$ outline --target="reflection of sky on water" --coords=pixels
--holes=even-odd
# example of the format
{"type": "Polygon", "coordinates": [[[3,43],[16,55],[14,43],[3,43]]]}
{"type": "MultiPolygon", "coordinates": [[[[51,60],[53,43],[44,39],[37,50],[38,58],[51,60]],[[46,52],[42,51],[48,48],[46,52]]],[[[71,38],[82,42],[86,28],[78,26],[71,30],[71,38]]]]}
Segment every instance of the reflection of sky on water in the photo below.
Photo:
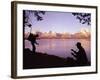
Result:
{"type": "MultiPolygon", "coordinates": [[[[82,42],[81,43],[87,54],[87,56],[90,62],[90,50],[91,52],[90,47],[90,40],[82,39],[41,39],[36,41],[39,43],[39,46],[36,46],[36,50],[37,52],[41,52],[46,53],[52,55],[56,55],[57,56],[66,58],[67,57],[72,57],[71,52],[70,48],[71,49],[77,50],[77,48],[75,44],[78,42],[82,42]]],[[[29,48],[32,49],[32,47],[30,42],[26,40],[25,43],[25,48],[29,48]]]]}

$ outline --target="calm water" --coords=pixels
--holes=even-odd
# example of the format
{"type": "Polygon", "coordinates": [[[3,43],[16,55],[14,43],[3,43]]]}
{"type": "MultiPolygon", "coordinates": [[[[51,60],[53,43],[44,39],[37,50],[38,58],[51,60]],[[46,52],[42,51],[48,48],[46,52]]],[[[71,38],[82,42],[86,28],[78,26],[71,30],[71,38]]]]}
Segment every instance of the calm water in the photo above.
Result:
{"type": "MultiPolygon", "coordinates": [[[[50,55],[54,55],[65,58],[69,57],[73,57],[71,54],[71,50],[70,49],[78,50],[76,49],[78,48],[74,45],[78,42],[81,42],[82,45],[85,50],[89,61],[90,61],[90,56],[91,56],[90,52],[91,54],[90,50],[91,52],[90,47],[90,40],[84,39],[41,39],[36,41],[40,44],[36,46],[36,51],[39,52],[46,53],[50,55]]],[[[26,40],[25,41],[25,48],[30,48],[28,49],[32,50],[32,47],[30,42],[26,40]]]]}

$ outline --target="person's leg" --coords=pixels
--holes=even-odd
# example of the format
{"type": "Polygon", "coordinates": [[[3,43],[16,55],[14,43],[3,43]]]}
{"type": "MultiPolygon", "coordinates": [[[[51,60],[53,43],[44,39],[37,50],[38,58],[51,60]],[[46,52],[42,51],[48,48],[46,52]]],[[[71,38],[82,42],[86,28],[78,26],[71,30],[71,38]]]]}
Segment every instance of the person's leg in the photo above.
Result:
{"type": "Polygon", "coordinates": [[[34,48],[33,52],[36,53],[36,48],[34,44],[33,48],[34,48]]]}
{"type": "Polygon", "coordinates": [[[32,44],[32,49],[33,47],[32,52],[35,53],[36,49],[35,44],[32,44]]]}

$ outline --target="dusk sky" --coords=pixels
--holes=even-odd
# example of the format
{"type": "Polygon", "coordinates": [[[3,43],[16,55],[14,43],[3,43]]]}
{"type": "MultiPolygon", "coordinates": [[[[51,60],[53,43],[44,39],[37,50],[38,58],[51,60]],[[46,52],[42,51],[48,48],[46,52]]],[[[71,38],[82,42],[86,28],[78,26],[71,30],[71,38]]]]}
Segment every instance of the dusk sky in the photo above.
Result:
{"type": "Polygon", "coordinates": [[[29,15],[30,19],[29,21],[32,25],[32,31],[33,33],[37,31],[44,32],[49,32],[50,31],[60,33],[66,32],[71,33],[79,32],[81,29],[85,29],[90,30],[90,25],[84,24],[79,23],[79,20],[75,18],[77,17],[73,16],[71,12],[56,12],[52,11],[54,12],[50,11],[46,11],[45,15],[41,15],[43,16],[43,20],[41,21],[37,21],[33,14],[31,14],[29,15]]]}

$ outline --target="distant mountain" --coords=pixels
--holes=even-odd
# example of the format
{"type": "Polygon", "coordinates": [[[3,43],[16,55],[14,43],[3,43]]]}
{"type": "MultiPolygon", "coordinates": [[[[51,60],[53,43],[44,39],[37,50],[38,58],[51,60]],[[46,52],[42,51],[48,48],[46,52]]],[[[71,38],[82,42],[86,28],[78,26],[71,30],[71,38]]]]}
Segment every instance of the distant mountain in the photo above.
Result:
{"type": "Polygon", "coordinates": [[[80,38],[89,39],[91,36],[90,32],[85,29],[82,29],[81,31],[74,34],[73,33],[73,38],[80,38]]]}
{"type": "MultiPolygon", "coordinates": [[[[91,35],[89,31],[86,29],[81,29],[80,31],[73,34],[67,33],[69,32],[63,33],[58,33],[50,31],[48,32],[39,32],[39,31],[35,33],[38,34],[40,39],[90,39],[91,35]]],[[[25,37],[29,35],[29,33],[26,34],[25,32],[25,37]]]]}

